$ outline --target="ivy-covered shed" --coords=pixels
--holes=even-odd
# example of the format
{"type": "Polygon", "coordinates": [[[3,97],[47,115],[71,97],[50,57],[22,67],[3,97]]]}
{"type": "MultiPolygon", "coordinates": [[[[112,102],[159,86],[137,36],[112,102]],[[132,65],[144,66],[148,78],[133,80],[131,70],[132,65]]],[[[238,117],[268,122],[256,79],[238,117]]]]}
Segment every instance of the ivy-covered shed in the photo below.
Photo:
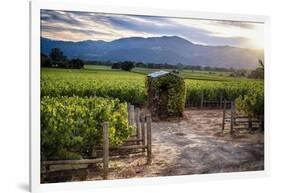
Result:
{"type": "Polygon", "coordinates": [[[148,103],[151,113],[153,119],[162,119],[170,117],[181,117],[183,114],[185,103],[186,89],[184,79],[177,74],[178,73],[163,71],[162,70],[157,72],[152,73],[147,76],[146,85],[148,99],[148,103]]]}

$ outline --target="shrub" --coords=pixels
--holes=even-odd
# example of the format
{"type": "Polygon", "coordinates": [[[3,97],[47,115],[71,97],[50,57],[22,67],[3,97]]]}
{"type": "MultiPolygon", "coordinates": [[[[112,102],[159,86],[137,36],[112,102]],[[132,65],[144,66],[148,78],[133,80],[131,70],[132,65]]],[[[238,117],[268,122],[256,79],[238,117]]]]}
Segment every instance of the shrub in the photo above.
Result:
{"type": "Polygon", "coordinates": [[[41,61],[41,67],[52,67],[51,59],[46,55],[42,53],[41,54],[41,59],[40,57],[41,61]]]}
{"type": "Polygon", "coordinates": [[[253,117],[259,117],[264,115],[264,90],[258,87],[254,88],[249,89],[249,93],[243,96],[239,96],[236,100],[237,108],[238,110],[243,112],[253,117]]]}
{"type": "Polygon", "coordinates": [[[127,103],[121,103],[117,100],[101,98],[59,97],[43,97],[41,101],[41,146],[42,158],[43,160],[54,159],[67,159],[70,157],[80,158],[76,154],[83,156],[90,156],[93,148],[102,144],[102,126],[103,122],[108,121],[109,123],[109,140],[111,145],[119,145],[131,135],[132,128],[127,126],[128,125],[127,116],[127,103]]]}
{"type": "Polygon", "coordinates": [[[121,67],[121,69],[127,71],[131,71],[133,67],[134,68],[135,67],[134,62],[126,61],[124,62],[122,62],[121,67]]]}
{"type": "Polygon", "coordinates": [[[67,68],[78,69],[80,69],[84,67],[84,62],[82,60],[78,59],[73,59],[69,61],[67,65],[67,68]]]}
{"type": "Polygon", "coordinates": [[[148,96],[148,101],[151,112],[153,117],[156,117],[164,115],[171,117],[181,117],[184,110],[185,103],[186,91],[185,83],[183,79],[174,73],[170,73],[156,78],[147,77],[146,84],[146,93],[148,96]]]}
{"type": "Polygon", "coordinates": [[[112,64],[112,69],[120,69],[121,67],[121,63],[117,62],[112,64]]]}

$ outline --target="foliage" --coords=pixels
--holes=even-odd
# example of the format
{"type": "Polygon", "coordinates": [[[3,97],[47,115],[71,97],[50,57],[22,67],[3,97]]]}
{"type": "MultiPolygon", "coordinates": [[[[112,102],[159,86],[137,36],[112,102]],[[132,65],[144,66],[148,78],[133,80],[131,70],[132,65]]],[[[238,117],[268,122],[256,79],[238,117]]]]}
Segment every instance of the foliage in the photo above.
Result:
{"type": "Polygon", "coordinates": [[[68,62],[67,67],[67,68],[76,69],[80,69],[84,67],[84,62],[81,60],[77,58],[78,59],[73,59],[68,62]]]}
{"type": "Polygon", "coordinates": [[[254,87],[263,90],[263,82],[261,81],[248,80],[232,81],[215,81],[195,80],[186,80],[187,90],[187,99],[186,97],[187,102],[192,104],[194,106],[200,106],[202,94],[203,94],[204,100],[216,101],[220,101],[221,96],[223,100],[232,101],[239,97],[240,95],[243,96],[249,93],[250,89],[254,87]]]}
{"type": "Polygon", "coordinates": [[[112,64],[112,69],[121,69],[121,63],[117,62],[112,64]]]}
{"type": "Polygon", "coordinates": [[[236,100],[237,108],[238,110],[243,112],[253,117],[257,117],[265,115],[264,114],[264,91],[262,88],[258,87],[252,87],[247,94],[243,96],[239,96],[236,100]]]}
{"type": "MultiPolygon", "coordinates": [[[[78,70],[56,69],[43,69],[41,77],[41,96],[78,96],[82,97],[87,96],[95,96],[117,98],[121,101],[125,101],[137,105],[144,105],[146,100],[145,87],[145,76],[140,74],[132,73],[123,71],[105,70],[78,70]]],[[[222,94],[223,99],[230,100],[234,100],[241,95],[243,96],[247,94],[252,87],[258,87],[263,90],[263,81],[244,79],[237,79],[234,81],[218,81],[196,80],[185,79],[187,89],[186,96],[186,101],[193,104],[195,106],[200,106],[201,94],[204,93],[204,100],[214,100],[219,101],[222,94]]]]}
{"type": "Polygon", "coordinates": [[[126,61],[121,64],[121,69],[126,71],[130,71],[135,67],[134,62],[128,61],[126,61]]]}
{"type": "Polygon", "coordinates": [[[144,77],[140,75],[127,72],[123,71],[118,72],[114,71],[102,70],[97,71],[87,70],[78,70],[56,69],[43,69],[41,79],[41,96],[73,96],[88,97],[95,96],[117,98],[122,102],[126,101],[136,105],[143,105],[146,99],[144,92],[144,77]]]}
{"type": "Polygon", "coordinates": [[[125,71],[131,71],[135,66],[134,62],[129,61],[126,61],[122,62],[117,62],[112,64],[112,69],[121,69],[125,71]]]}
{"type": "Polygon", "coordinates": [[[59,159],[80,158],[76,155],[89,156],[92,151],[92,148],[101,144],[102,142],[102,122],[109,121],[109,138],[110,144],[115,145],[122,144],[124,140],[128,138],[131,134],[132,128],[126,126],[128,125],[127,116],[127,103],[122,103],[117,99],[115,100],[96,97],[95,98],[65,97],[43,97],[41,101],[41,137],[42,159],[52,159],[56,158],[59,159]]]}
{"type": "Polygon", "coordinates": [[[79,58],[68,60],[66,56],[64,56],[63,52],[58,48],[53,48],[51,51],[50,55],[48,56],[42,53],[41,54],[41,66],[43,67],[47,67],[52,68],[50,67],[60,68],[79,69],[83,68],[84,66],[84,62],[80,59],[79,58]]]}
{"type": "Polygon", "coordinates": [[[146,85],[147,93],[149,101],[149,105],[151,109],[152,112],[151,112],[153,116],[158,116],[160,111],[164,108],[165,110],[163,111],[167,112],[168,116],[175,117],[182,116],[183,110],[184,112],[186,90],[185,83],[183,79],[179,76],[175,74],[171,73],[166,75],[155,78],[148,77],[146,81],[146,85]],[[160,105],[164,105],[166,104],[161,104],[161,92],[163,92],[166,90],[167,92],[167,103],[165,107],[160,105]]]}
{"type": "Polygon", "coordinates": [[[233,72],[228,76],[237,77],[245,77],[247,72],[247,71],[243,69],[241,70],[234,70],[234,72],[233,72]]]}
{"type": "Polygon", "coordinates": [[[41,59],[40,57],[41,61],[41,67],[52,67],[51,59],[46,55],[42,53],[41,54],[41,59]]]}
{"type": "Polygon", "coordinates": [[[53,62],[59,62],[66,61],[67,57],[66,59],[66,56],[64,56],[62,51],[58,48],[54,48],[51,50],[50,57],[53,62]]]}
{"type": "MultiPolygon", "coordinates": [[[[185,69],[181,69],[179,70],[178,71],[180,76],[184,78],[185,79],[204,80],[217,81],[233,81],[233,80],[238,81],[241,79],[241,75],[238,79],[237,76],[230,76],[231,73],[226,71],[222,72],[218,71],[216,72],[212,71],[192,70],[185,69]]],[[[132,69],[132,72],[138,73],[140,74],[147,75],[154,72],[161,70],[160,68],[156,69],[157,68],[146,68],[139,67],[132,69]]],[[[165,69],[165,72],[166,71],[172,72],[177,69],[172,68],[168,69],[165,69]]]]}
{"type": "Polygon", "coordinates": [[[264,79],[264,64],[263,60],[258,60],[259,64],[259,67],[252,71],[251,72],[248,76],[248,78],[260,79],[264,79]]]}
{"type": "Polygon", "coordinates": [[[256,69],[252,71],[251,72],[248,76],[248,78],[259,79],[264,79],[264,70],[263,69],[259,67],[259,68],[256,69]]]}
{"type": "MultiPolygon", "coordinates": [[[[89,155],[93,147],[101,143],[101,123],[106,120],[110,120],[110,144],[117,145],[121,143],[130,135],[131,128],[127,129],[127,109],[126,104],[121,102],[129,102],[136,105],[144,105],[146,100],[145,76],[140,74],[123,71],[119,71],[111,70],[109,66],[108,69],[87,70],[85,69],[70,69],[42,68],[41,73],[41,135],[42,159],[80,159],[82,156],[89,155]]],[[[172,99],[178,95],[184,96],[182,92],[186,93],[186,97],[181,98],[178,102],[169,102],[168,107],[169,113],[180,113],[183,109],[184,99],[195,106],[200,106],[201,94],[204,93],[204,100],[220,100],[221,95],[227,100],[237,100],[238,109],[254,116],[263,115],[264,91],[263,81],[244,79],[236,79],[236,81],[219,81],[193,80],[185,79],[185,85],[174,80],[172,76],[162,80],[168,82],[171,87],[175,84],[177,89],[170,89],[168,94],[172,99]]],[[[162,83],[157,81],[154,86],[158,86],[162,83]]]]}

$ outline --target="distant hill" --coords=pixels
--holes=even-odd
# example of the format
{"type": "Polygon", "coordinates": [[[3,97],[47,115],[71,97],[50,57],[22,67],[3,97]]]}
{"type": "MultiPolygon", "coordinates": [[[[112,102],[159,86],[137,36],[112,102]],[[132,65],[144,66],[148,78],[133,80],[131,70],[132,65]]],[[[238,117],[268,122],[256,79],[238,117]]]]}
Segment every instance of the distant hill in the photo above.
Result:
{"type": "Polygon", "coordinates": [[[41,53],[50,54],[51,49],[56,47],[61,49],[68,58],[80,58],[84,60],[113,61],[123,61],[128,60],[137,62],[152,63],[160,63],[177,64],[179,63],[189,65],[235,68],[250,68],[248,69],[256,68],[258,64],[258,59],[263,59],[263,51],[257,50],[245,49],[227,46],[207,46],[195,44],[185,39],[175,36],[164,36],[160,37],[152,37],[148,38],[136,37],[118,39],[110,42],[100,41],[94,41],[90,40],[77,42],[53,40],[41,37],[41,53]]]}

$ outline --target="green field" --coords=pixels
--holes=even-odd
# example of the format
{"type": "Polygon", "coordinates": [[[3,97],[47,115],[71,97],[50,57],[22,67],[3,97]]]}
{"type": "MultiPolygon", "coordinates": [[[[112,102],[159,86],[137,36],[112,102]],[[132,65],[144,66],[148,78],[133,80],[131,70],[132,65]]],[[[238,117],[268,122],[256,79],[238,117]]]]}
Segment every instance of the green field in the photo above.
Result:
{"type": "MultiPolygon", "coordinates": [[[[78,96],[82,97],[87,96],[95,96],[117,98],[121,101],[129,102],[133,104],[142,105],[146,102],[145,93],[145,78],[147,73],[150,72],[146,69],[134,69],[137,70],[142,70],[143,73],[129,72],[118,70],[113,70],[109,67],[105,66],[90,66],[93,68],[86,67],[86,69],[77,70],[61,69],[42,69],[41,90],[41,96],[78,96]]],[[[219,100],[222,94],[226,100],[233,100],[241,95],[245,95],[252,88],[259,88],[263,89],[263,81],[258,80],[235,78],[228,79],[226,76],[221,77],[221,76],[213,74],[211,75],[205,72],[193,72],[194,76],[190,78],[185,79],[187,88],[187,98],[186,100],[196,105],[201,98],[201,94],[204,93],[204,100],[219,100]],[[217,77],[212,79],[211,76],[217,77]],[[203,76],[205,79],[201,80],[203,76]]],[[[182,72],[188,77],[188,72],[182,72]]]]}
{"type": "MultiPolygon", "coordinates": [[[[203,71],[199,71],[193,70],[195,71],[189,70],[184,70],[179,70],[179,75],[186,79],[203,80],[209,80],[218,81],[225,80],[225,81],[229,80],[233,80],[236,78],[230,77],[229,76],[230,72],[221,72],[203,71]]],[[[142,74],[146,75],[150,73],[158,71],[163,69],[158,69],[140,68],[135,68],[131,71],[133,72],[142,74]]],[[[164,69],[166,71],[173,71],[173,69],[164,69]]]]}
{"type": "Polygon", "coordinates": [[[86,69],[78,70],[56,69],[42,69],[41,77],[41,96],[78,96],[82,97],[87,96],[95,96],[117,98],[122,101],[130,102],[136,104],[143,104],[145,99],[144,90],[144,75],[137,74],[118,70],[92,70],[86,69]]]}
{"type": "MultiPolygon", "coordinates": [[[[86,69],[73,69],[41,68],[41,129],[42,141],[41,146],[43,159],[79,159],[80,155],[88,156],[92,150],[93,145],[99,145],[101,141],[102,122],[106,121],[110,121],[110,144],[115,145],[121,144],[131,135],[131,129],[127,127],[127,102],[142,107],[146,105],[146,95],[145,82],[147,73],[151,73],[146,69],[136,68],[133,72],[129,72],[120,70],[113,70],[109,67],[103,66],[86,66],[86,69]],[[90,140],[88,136],[92,136],[90,140]]],[[[200,106],[201,96],[204,95],[204,100],[220,100],[221,96],[227,100],[237,100],[238,107],[248,113],[263,115],[264,90],[263,81],[236,78],[228,79],[226,75],[222,76],[203,72],[181,72],[185,77],[185,84],[187,88],[186,101],[196,106],[200,106]],[[192,73],[193,77],[187,74],[192,73]]]]}
{"type": "MultiPolygon", "coordinates": [[[[191,70],[181,69],[183,70],[179,70],[179,74],[184,78],[186,79],[203,80],[223,81],[232,81],[240,79],[245,79],[247,78],[242,78],[230,77],[231,72],[225,72],[207,71],[191,70]]],[[[147,68],[135,67],[137,68],[133,68],[131,72],[137,73],[139,74],[146,75],[150,73],[162,70],[168,71],[170,72],[174,70],[172,69],[155,69],[147,68]]],[[[84,69],[94,70],[99,71],[97,70],[102,70],[119,71],[117,70],[111,69],[111,66],[93,65],[85,65],[84,69]]]]}

